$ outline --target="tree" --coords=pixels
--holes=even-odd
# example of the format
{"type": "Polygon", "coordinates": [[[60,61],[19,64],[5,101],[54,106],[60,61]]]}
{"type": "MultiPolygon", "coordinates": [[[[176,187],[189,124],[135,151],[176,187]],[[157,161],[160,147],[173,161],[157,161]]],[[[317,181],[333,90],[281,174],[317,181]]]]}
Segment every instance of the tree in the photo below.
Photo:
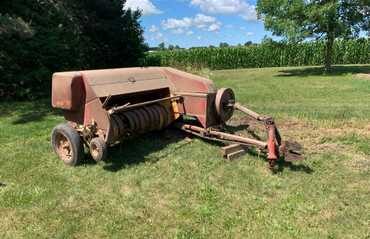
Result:
{"type": "Polygon", "coordinates": [[[161,50],[165,50],[166,48],[165,44],[166,43],[162,42],[158,45],[158,49],[161,50]]]}
{"type": "Polygon", "coordinates": [[[23,0],[0,0],[0,96],[5,95],[5,98],[33,98],[37,96],[46,96],[50,94],[50,79],[53,72],[97,68],[109,68],[139,65],[139,59],[143,57],[146,47],[144,43],[143,30],[140,24],[141,13],[137,11],[123,10],[124,0],[82,0],[78,1],[72,0],[55,1],[23,0]]]}
{"type": "Polygon", "coordinates": [[[261,44],[268,45],[274,45],[272,44],[276,43],[272,38],[267,36],[268,35],[265,35],[262,40],[261,43],[261,44]]]}
{"type": "Polygon", "coordinates": [[[225,42],[221,42],[219,45],[220,48],[225,48],[229,47],[229,44],[225,42]]]}
{"type": "MultiPolygon", "coordinates": [[[[144,53],[148,48],[144,41],[144,31],[140,24],[140,19],[142,15],[140,11],[133,11],[129,9],[120,13],[121,19],[117,19],[119,27],[116,28],[117,32],[113,32],[112,38],[117,37],[119,40],[113,49],[111,45],[111,49],[118,51],[116,63],[110,61],[109,67],[137,66],[141,59],[145,57],[144,53]],[[117,33],[121,35],[117,36],[117,33]]],[[[122,4],[120,4],[119,9],[122,11],[121,8],[122,4]]],[[[108,2],[104,0],[103,2],[108,2]]]]}
{"type": "Polygon", "coordinates": [[[252,41],[248,41],[243,45],[245,46],[249,46],[253,45],[253,42],[252,41]]]}
{"type": "Polygon", "coordinates": [[[265,28],[272,31],[274,35],[281,36],[285,36],[288,41],[298,42],[308,38],[325,39],[326,43],[325,54],[325,69],[329,70],[332,63],[332,59],[333,45],[336,38],[348,38],[357,37],[361,30],[369,31],[370,9],[369,0],[281,0],[277,1],[263,0],[258,0],[257,5],[257,10],[259,18],[263,19],[265,24],[265,28]]]}

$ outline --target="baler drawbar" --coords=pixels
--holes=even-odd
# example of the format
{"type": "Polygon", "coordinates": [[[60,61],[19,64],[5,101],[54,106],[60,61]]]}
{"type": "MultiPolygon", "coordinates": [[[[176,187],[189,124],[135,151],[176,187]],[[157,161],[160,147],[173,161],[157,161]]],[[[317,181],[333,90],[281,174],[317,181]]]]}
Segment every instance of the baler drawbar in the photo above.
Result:
{"type": "Polygon", "coordinates": [[[156,67],[147,68],[130,68],[54,73],[52,83],[52,107],[62,109],[67,123],[60,124],[53,129],[51,140],[54,151],[65,164],[73,166],[79,163],[84,155],[84,145],[88,146],[92,158],[97,161],[104,160],[107,156],[107,147],[120,143],[129,138],[152,131],[158,131],[170,127],[176,127],[188,133],[210,140],[218,141],[223,143],[257,148],[262,152],[266,153],[270,168],[274,167],[277,160],[281,158],[289,161],[301,159],[301,147],[296,143],[282,141],[280,133],[271,117],[263,116],[243,106],[235,100],[234,92],[228,88],[224,88],[217,90],[212,81],[208,79],[170,68],[156,67]],[[267,133],[267,140],[263,141],[259,139],[245,137],[225,132],[226,122],[232,117],[235,110],[245,113],[250,118],[264,125],[267,133]]]}

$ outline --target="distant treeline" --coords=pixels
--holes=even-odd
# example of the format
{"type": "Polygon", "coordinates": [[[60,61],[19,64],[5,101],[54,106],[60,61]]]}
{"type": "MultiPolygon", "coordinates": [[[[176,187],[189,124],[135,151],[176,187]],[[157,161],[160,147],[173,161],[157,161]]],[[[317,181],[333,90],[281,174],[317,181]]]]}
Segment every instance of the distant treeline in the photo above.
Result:
{"type": "Polygon", "coordinates": [[[50,94],[51,77],[53,72],[96,68],[134,66],[139,65],[139,59],[143,57],[146,49],[142,35],[143,31],[139,23],[140,13],[122,10],[124,1],[120,0],[65,0],[61,1],[49,0],[0,0],[0,99],[29,99],[50,94]]]}
{"type": "MultiPolygon", "coordinates": [[[[248,46],[230,47],[220,47],[196,48],[185,50],[164,50],[147,53],[145,65],[164,66],[169,66],[181,68],[186,68],[188,67],[198,69],[202,68],[219,69],[252,68],[268,67],[291,66],[324,65],[325,42],[321,41],[317,41],[298,43],[287,43],[270,41],[259,44],[252,44],[248,46]]],[[[333,64],[370,64],[370,40],[362,38],[354,40],[337,40],[334,45],[333,64]]]]}

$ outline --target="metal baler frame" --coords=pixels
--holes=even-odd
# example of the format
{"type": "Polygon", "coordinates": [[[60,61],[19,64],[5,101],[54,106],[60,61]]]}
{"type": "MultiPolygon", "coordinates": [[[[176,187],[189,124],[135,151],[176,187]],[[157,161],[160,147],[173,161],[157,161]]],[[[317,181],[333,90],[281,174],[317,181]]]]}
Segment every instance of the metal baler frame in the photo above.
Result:
{"type": "MultiPolygon", "coordinates": [[[[61,152],[66,152],[68,159],[73,159],[75,155],[81,155],[78,137],[90,148],[91,154],[95,160],[102,160],[106,155],[107,146],[120,142],[129,136],[155,130],[160,130],[172,124],[181,130],[206,139],[249,146],[254,146],[266,152],[270,167],[274,167],[276,161],[282,156],[293,159],[287,155],[299,156],[299,153],[289,148],[291,144],[283,142],[273,119],[259,114],[237,103],[232,90],[224,88],[217,90],[210,80],[170,68],[126,68],[120,69],[56,73],[53,77],[52,102],[54,107],[63,109],[68,124],[59,126],[53,130],[52,139],[53,147],[62,160],[61,152]],[[232,117],[234,110],[239,110],[265,126],[268,137],[266,142],[256,139],[243,137],[224,132],[220,128],[232,117]],[[193,117],[197,121],[191,125],[182,119],[188,116],[193,117]]],[[[74,165],[77,160],[63,161],[70,165],[74,165]]]]}

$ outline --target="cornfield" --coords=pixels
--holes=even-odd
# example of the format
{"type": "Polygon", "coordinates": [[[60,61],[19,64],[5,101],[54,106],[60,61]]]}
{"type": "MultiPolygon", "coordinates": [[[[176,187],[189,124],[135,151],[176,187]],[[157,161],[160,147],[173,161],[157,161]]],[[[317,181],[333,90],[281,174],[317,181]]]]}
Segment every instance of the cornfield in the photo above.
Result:
{"type": "MultiPolygon", "coordinates": [[[[181,68],[186,68],[188,67],[198,69],[202,68],[219,69],[252,68],[290,66],[323,65],[324,63],[325,42],[322,41],[308,42],[292,44],[290,43],[275,43],[261,44],[242,47],[214,48],[196,48],[185,50],[166,50],[147,53],[144,65],[149,66],[169,66],[181,68]]],[[[370,64],[370,39],[359,39],[357,40],[337,40],[334,45],[333,56],[333,64],[370,64]]]]}

